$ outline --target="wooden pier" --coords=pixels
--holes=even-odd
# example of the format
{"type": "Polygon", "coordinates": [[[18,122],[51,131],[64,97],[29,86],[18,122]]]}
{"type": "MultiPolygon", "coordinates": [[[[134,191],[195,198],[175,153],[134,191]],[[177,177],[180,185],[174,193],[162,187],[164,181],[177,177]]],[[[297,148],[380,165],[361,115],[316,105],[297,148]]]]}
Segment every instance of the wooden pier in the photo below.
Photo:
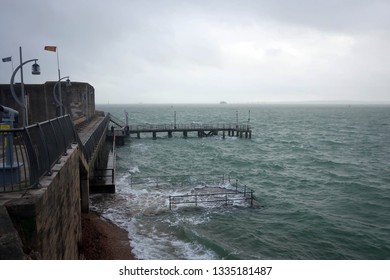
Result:
{"type": "Polygon", "coordinates": [[[187,138],[189,133],[195,132],[199,138],[217,135],[221,133],[224,140],[226,136],[234,137],[234,136],[242,138],[251,138],[252,134],[252,130],[250,125],[224,124],[181,124],[175,125],[171,124],[155,125],[144,124],[142,125],[131,125],[124,129],[123,135],[128,135],[135,134],[137,138],[141,138],[141,133],[151,133],[154,140],[157,138],[157,133],[166,133],[169,139],[173,136],[173,133],[182,133],[183,137],[187,138]]]}

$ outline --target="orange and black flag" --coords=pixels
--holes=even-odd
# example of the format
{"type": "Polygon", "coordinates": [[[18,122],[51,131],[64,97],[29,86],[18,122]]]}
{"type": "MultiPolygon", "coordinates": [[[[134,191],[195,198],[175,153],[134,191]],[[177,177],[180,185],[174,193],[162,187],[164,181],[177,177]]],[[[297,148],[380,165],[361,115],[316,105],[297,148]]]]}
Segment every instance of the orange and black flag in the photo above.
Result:
{"type": "Polygon", "coordinates": [[[56,46],[46,46],[45,45],[44,50],[49,51],[56,52],[57,48],[56,46]]]}

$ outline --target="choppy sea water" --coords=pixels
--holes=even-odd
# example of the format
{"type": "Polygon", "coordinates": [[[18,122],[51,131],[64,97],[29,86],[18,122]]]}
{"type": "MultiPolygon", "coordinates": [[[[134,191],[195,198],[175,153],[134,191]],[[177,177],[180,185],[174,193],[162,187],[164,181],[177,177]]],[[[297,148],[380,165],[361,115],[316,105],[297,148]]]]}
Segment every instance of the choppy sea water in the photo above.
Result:
{"type": "Polygon", "coordinates": [[[158,134],[158,140],[152,140],[152,135],[142,134],[141,139],[129,138],[125,145],[117,148],[117,192],[113,194],[95,195],[91,197],[91,205],[104,216],[128,231],[134,254],[140,259],[356,259],[390,259],[390,106],[382,106],[246,105],[101,105],[96,108],[124,119],[124,110],[128,111],[131,124],[148,123],[152,124],[173,123],[175,114],[177,123],[249,123],[253,128],[252,139],[216,136],[199,138],[194,134],[185,139],[178,133],[169,138],[163,133],[158,134]],[[258,206],[252,208],[245,204],[229,206],[192,206],[169,210],[168,195],[183,194],[193,191],[194,186],[161,185],[157,186],[146,184],[130,186],[130,178],[136,176],[147,177],[184,174],[229,174],[255,191],[258,206]]]}

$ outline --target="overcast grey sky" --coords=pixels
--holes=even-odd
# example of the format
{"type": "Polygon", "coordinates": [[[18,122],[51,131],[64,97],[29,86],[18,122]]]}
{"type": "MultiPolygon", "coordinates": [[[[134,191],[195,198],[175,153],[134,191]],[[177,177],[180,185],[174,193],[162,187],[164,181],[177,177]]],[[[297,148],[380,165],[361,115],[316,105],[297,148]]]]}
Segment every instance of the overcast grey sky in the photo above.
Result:
{"type": "MultiPolygon", "coordinates": [[[[15,68],[19,62],[19,46],[23,47],[23,61],[38,57],[42,75],[33,77],[30,73],[31,64],[25,66],[24,83],[43,83],[48,80],[58,80],[56,53],[43,51],[45,44],[58,46],[61,76],[70,76],[71,80],[90,83],[95,89],[97,103],[215,103],[223,100],[230,103],[241,102],[281,102],[343,100],[376,103],[390,103],[390,1],[386,0],[216,0],[113,0],[109,1],[87,0],[50,1],[46,0],[23,1],[17,0],[0,0],[0,58],[12,56],[15,68]]],[[[0,62],[0,83],[9,83],[12,71],[11,63],[0,62]]]]}

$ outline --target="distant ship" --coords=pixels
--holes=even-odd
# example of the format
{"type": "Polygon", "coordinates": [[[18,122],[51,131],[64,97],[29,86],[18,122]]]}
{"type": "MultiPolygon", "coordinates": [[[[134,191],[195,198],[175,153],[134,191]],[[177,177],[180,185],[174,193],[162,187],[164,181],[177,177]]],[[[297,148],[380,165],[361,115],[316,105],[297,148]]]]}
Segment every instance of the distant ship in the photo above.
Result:
{"type": "Polygon", "coordinates": [[[228,103],[225,101],[220,101],[220,104],[224,105],[228,103]]]}

